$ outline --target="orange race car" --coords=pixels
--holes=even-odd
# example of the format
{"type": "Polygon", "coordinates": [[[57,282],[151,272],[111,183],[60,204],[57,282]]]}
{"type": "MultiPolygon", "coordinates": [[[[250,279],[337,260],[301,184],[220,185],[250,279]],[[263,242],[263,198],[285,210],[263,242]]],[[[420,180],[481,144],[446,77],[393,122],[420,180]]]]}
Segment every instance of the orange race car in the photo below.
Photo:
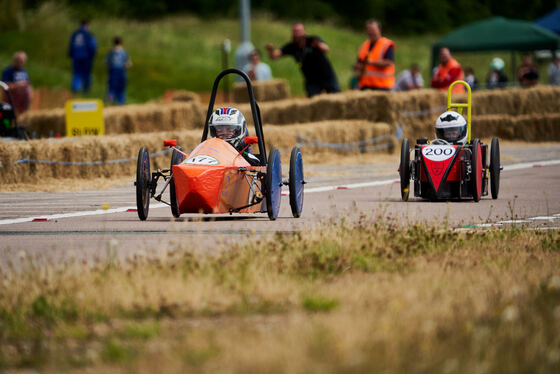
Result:
{"type": "Polygon", "coordinates": [[[219,74],[214,83],[201,142],[190,154],[185,153],[177,144],[177,140],[164,140],[164,145],[173,148],[170,168],[150,173],[149,153],[146,147],[141,148],[138,155],[136,186],[137,209],[139,218],[146,221],[148,214],[150,197],[169,205],[175,218],[184,213],[250,213],[267,212],[270,219],[275,220],[279,214],[283,184],[289,186],[289,198],[293,217],[301,216],[303,204],[304,186],[302,154],[298,147],[293,147],[290,158],[289,178],[283,181],[280,154],[276,148],[272,148],[267,158],[259,106],[254,97],[251,81],[245,73],[236,69],[227,69],[219,74]],[[256,137],[248,136],[247,124],[242,114],[236,108],[220,108],[213,110],[218,87],[221,79],[228,74],[238,74],[246,81],[256,137]],[[170,202],[162,201],[163,194],[169,186],[170,202]],[[157,184],[161,178],[165,183],[160,192],[156,194],[157,184]],[[259,153],[254,155],[250,149],[253,144],[257,145],[259,153]]]}

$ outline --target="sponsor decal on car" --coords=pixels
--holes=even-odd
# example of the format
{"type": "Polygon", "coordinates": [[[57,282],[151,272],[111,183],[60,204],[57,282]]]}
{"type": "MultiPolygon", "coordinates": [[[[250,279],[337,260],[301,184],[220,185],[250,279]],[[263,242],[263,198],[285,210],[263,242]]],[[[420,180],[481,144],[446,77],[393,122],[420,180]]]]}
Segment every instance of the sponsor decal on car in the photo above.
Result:
{"type": "Polygon", "coordinates": [[[432,164],[431,163],[431,168],[433,175],[439,176],[443,171],[444,169],[444,164],[439,162],[437,162],[432,164]]]}
{"type": "Polygon", "coordinates": [[[205,155],[197,155],[188,159],[183,162],[184,164],[199,165],[219,165],[220,162],[215,158],[211,156],[205,155]]]}

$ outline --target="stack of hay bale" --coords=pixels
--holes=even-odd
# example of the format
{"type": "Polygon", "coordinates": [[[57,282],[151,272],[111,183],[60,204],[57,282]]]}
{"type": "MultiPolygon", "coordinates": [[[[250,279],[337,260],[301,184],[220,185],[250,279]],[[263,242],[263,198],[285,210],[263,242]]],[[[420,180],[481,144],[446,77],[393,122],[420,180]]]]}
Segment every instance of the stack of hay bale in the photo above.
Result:
{"type": "MultiPolygon", "coordinates": [[[[252,82],[254,95],[258,103],[259,102],[284,100],[290,97],[290,91],[288,81],[281,79],[271,79],[273,80],[257,81],[252,82]]],[[[249,102],[249,97],[247,88],[245,82],[237,82],[233,88],[233,101],[236,103],[244,103],[249,102]]]]}
{"type": "MultiPolygon", "coordinates": [[[[3,177],[0,182],[4,184],[19,183],[34,183],[46,178],[82,178],[87,179],[97,177],[127,176],[134,177],[137,153],[142,146],[146,146],[151,153],[163,151],[162,139],[177,139],[179,144],[187,151],[191,150],[199,144],[201,137],[200,129],[152,133],[105,136],[85,136],[77,138],[31,140],[27,142],[3,142],[0,147],[0,161],[3,177]],[[54,161],[75,164],[71,165],[55,164],[47,164],[35,162],[18,162],[24,159],[54,161]]],[[[268,150],[273,146],[286,151],[298,143],[298,136],[311,137],[318,142],[331,143],[342,143],[381,136],[387,133],[391,127],[384,123],[375,124],[360,120],[347,120],[342,122],[336,121],[327,121],[316,123],[281,126],[264,126],[268,150]]],[[[152,157],[152,169],[169,167],[170,157],[152,157]]],[[[336,150],[319,148],[312,143],[305,147],[307,152],[332,153],[336,150]]],[[[341,149],[342,154],[360,153],[360,149],[341,149]]]]}
{"type": "MultiPolygon", "coordinates": [[[[6,142],[0,143],[0,169],[3,174],[2,183],[32,182],[45,177],[66,178],[120,175],[134,175],[136,154],[141,145],[147,145],[152,152],[163,150],[161,143],[163,138],[176,138],[187,151],[198,144],[207,109],[193,95],[180,93],[166,103],[153,103],[107,108],[104,113],[107,137],[86,137],[56,141],[48,139],[36,140],[26,143],[6,142]],[[76,165],[72,166],[31,163],[14,163],[25,158],[29,159],[70,162],[101,161],[99,165],[76,165]],[[124,163],[108,163],[117,159],[131,159],[124,163]]],[[[400,93],[351,91],[337,94],[316,96],[310,99],[303,98],[261,102],[260,106],[268,148],[273,146],[286,151],[298,142],[305,142],[303,154],[351,154],[374,148],[361,146],[373,138],[382,137],[390,146],[382,151],[394,149],[397,125],[401,125],[407,138],[433,137],[434,124],[438,115],[445,110],[447,99],[445,92],[426,89],[400,93]],[[347,145],[330,147],[334,143],[347,145]]],[[[483,138],[495,136],[505,139],[532,141],[560,141],[560,87],[537,87],[529,89],[512,89],[474,92],[472,113],[473,137],[483,138]]],[[[44,136],[54,133],[64,134],[64,110],[56,110],[30,112],[21,118],[30,130],[44,136]]],[[[252,118],[249,104],[239,104],[239,108],[251,124],[252,118]]],[[[154,167],[167,167],[169,157],[154,158],[154,167]]],[[[453,99],[459,101],[466,99],[463,95],[453,99]]]]}
{"type": "MultiPolygon", "coordinates": [[[[199,128],[203,126],[205,115],[205,110],[199,101],[173,101],[169,103],[151,103],[140,105],[131,105],[110,107],[104,108],[105,130],[106,135],[140,133],[180,129],[199,128]]],[[[64,135],[66,131],[65,122],[65,109],[52,109],[50,110],[31,111],[24,114],[20,119],[30,134],[35,134],[39,137],[48,137],[64,135]]]]}

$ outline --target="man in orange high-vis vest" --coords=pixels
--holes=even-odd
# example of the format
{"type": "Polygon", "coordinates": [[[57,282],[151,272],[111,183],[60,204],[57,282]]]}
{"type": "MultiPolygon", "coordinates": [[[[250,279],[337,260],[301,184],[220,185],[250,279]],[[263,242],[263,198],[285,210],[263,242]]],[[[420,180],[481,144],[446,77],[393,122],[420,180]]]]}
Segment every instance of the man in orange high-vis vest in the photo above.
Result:
{"type": "MultiPolygon", "coordinates": [[[[452,57],[448,48],[442,48],[440,51],[440,64],[435,71],[431,83],[431,87],[446,91],[447,91],[452,82],[459,80],[464,80],[464,74],[460,64],[452,57]]],[[[465,93],[464,85],[458,84],[453,87],[452,93],[465,93]]]]}
{"type": "Polygon", "coordinates": [[[358,55],[358,63],[362,69],[362,73],[359,80],[359,88],[363,90],[367,89],[380,90],[389,90],[393,89],[395,82],[395,76],[394,57],[395,45],[393,41],[381,35],[381,25],[378,21],[371,19],[366,22],[366,28],[369,39],[364,42],[360,48],[358,55]]]}

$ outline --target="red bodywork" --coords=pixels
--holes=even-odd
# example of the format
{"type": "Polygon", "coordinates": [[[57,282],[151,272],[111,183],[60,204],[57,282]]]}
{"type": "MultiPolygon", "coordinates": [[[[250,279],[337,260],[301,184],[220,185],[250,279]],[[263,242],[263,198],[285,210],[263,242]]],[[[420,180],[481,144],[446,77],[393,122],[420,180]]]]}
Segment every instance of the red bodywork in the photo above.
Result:
{"type": "Polygon", "coordinates": [[[447,170],[449,169],[446,180],[445,181],[460,181],[459,163],[455,162],[457,158],[459,158],[462,151],[460,146],[456,145],[445,146],[435,145],[425,145],[421,146],[422,152],[423,167],[420,168],[420,180],[423,182],[428,182],[428,177],[427,173],[429,173],[435,190],[437,191],[447,170]],[[433,154],[441,149],[441,153],[437,155],[433,154]],[[449,153],[452,149],[452,153],[448,155],[444,153],[449,153]],[[431,154],[426,150],[432,150],[431,154]]]}
{"type": "MultiPolygon", "coordinates": [[[[471,159],[471,152],[470,148],[457,145],[421,145],[421,154],[420,181],[431,183],[437,195],[437,193],[442,183],[449,182],[460,182],[464,176],[465,172],[462,168],[462,160],[467,159],[471,159]]],[[[483,167],[483,159],[485,155],[483,154],[480,143],[476,151],[478,155],[476,165],[473,165],[474,173],[476,180],[476,193],[480,196],[482,189],[483,167]]]]}
{"type": "MultiPolygon", "coordinates": [[[[239,208],[251,204],[256,200],[253,191],[261,192],[261,182],[257,177],[255,171],[265,172],[265,167],[259,166],[251,166],[229,143],[217,138],[210,138],[196,147],[180,165],[173,165],[172,170],[176,191],[178,208],[180,213],[228,213],[233,209],[239,208]],[[251,170],[239,170],[245,168],[251,170]]],[[[250,207],[240,210],[240,212],[259,212],[261,208],[261,202],[250,207]]]]}

